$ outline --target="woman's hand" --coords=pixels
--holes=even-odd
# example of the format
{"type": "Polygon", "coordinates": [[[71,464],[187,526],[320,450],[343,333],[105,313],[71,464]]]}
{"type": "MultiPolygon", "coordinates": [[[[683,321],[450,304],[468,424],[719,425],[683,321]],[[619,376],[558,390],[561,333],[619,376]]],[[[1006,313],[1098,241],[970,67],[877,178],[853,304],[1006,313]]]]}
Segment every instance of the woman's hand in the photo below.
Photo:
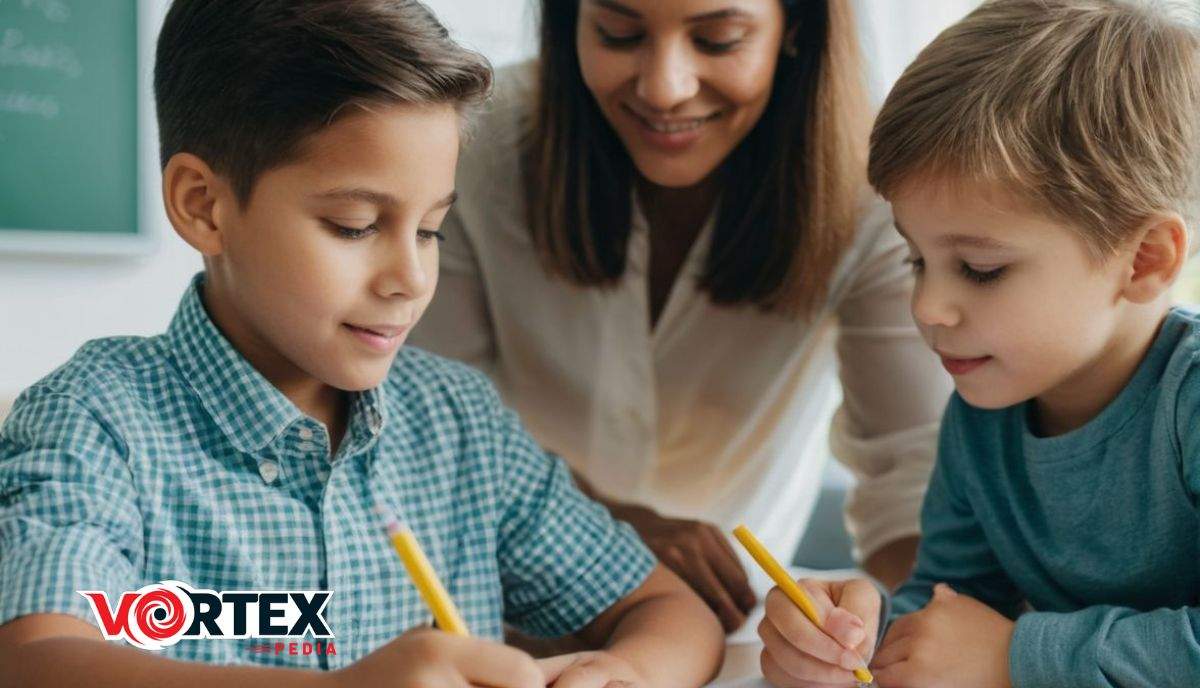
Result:
{"type": "Polygon", "coordinates": [[[716,525],[698,521],[665,517],[646,507],[609,503],[609,508],[615,517],[631,524],[658,559],[691,586],[717,615],[727,633],[741,626],[757,601],[744,569],[729,541],[716,525]]]}

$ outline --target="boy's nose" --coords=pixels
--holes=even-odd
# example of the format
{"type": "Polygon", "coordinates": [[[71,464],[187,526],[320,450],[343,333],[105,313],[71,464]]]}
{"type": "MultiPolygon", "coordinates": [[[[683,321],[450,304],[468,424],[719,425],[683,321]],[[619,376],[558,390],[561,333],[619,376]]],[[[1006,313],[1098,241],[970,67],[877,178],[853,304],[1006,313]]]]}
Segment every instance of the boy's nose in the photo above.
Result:
{"type": "Polygon", "coordinates": [[[376,280],[376,289],[379,294],[386,297],[402,296],[410,298],[418,298],[425,295],[432,283],[431,276],[422,263],[420,251],[414,240],[399,242],[402,244],[388,254],[376,280]]]}
{"type": "Polygon", "coordinates": [[[636,95],[648,106],[661,112],[667,112],[696,95],[699,89],[699,79],[690,58],[681,46],[666,45],[653,47],[646,51],[645,56],[641,63],[636,86],[636,95]]]}
{"type": "Polygon", "coordinates": [[[921,325],[928,327],[955,327],[961,323],[961,310],[946,291],[927,278],[918,281],[913,292],[912,311],[914,319],[921,325]]]}

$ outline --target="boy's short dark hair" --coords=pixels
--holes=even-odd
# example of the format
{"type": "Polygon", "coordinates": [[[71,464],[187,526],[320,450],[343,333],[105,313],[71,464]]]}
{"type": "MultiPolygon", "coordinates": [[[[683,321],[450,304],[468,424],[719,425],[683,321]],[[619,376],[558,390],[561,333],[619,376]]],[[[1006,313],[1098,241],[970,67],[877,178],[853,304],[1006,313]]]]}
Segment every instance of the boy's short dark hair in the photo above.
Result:
{"type": "Polygon", "coordinates": [[[414,104],[452,104],[458,109],[484,99],[491,86],[491,70],[485,58],[456,44],[429,9],[415,0],[175,0],[168,12],[158,40],[154,78],[162,165],[178,152],[192,152],[229,180],[241,204],[247,202],[259,174],[295,158],[304,138],[329,123],[344,106],[377,103],[414,104]]]}

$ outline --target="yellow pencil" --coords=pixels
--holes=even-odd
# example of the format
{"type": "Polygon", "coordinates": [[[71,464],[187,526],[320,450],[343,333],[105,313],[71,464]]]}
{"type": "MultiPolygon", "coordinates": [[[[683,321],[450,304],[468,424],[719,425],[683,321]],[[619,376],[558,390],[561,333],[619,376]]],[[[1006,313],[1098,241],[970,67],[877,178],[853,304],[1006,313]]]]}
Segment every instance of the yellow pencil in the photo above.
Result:
{"type": "Polygon", "coordinates": [[[423,599],[432,612],[438,627],[444,631],[465,637],[469,635],[467,627],[424,553],[411,530],[399,522],[393,513],[384,507],[378,505],[375,510],[385,521],[388,534],[405,567],[423,599]]]}
{"type": "MultiPolygon", "coordinates": [[[[733,534],[760,566],[789,598],[793,601],[813,624],[823,631],[816,608],[804,591],[749,529],[743,524],[734,529],[733,534]]],[[[861,666],[853,671],[858,682],[869,684],[874,680],[864,661],[861,666]]]]}

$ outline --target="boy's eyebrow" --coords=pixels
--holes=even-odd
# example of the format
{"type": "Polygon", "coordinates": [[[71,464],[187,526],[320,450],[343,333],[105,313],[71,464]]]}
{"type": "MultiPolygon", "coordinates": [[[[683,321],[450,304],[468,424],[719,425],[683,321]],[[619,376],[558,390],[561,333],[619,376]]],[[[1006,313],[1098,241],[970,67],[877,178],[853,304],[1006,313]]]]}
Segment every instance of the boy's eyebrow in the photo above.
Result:
{"type": "MultiPolygon", "coordinates": [[[[379,206],[396,207],[400,205],[400,201],[393,195],[386,193],[364,188],[337,188],[323,193],[315,194],[316,197],[330,199],[361,201],[379,206]]],[[[458,194],[456,190],[452,191],[433,205],[430,210],[435,210],[448,207],[457,200],[458,194]]]]}
{"type": "MultiPolygon", "coordinates": [[[[749,16],[745,11],[734,7],[730,7],[690,16],[684,19],[686,23],[696,23],[721,19],[749,16]]],[[[637,11],[614,0],[592,0],[596,5],[617,13],[632,18],[639,19],[643,16],[637,11]]]]}
{"type": "Polygon", "coordinates": [[[939,240],[939,244],[955,247],[965,247],[994,250],[1009,248],[1009,244],[987,237],[983,237],[970,235],[954,234],[941,237],[939,240]]]}
{"type": "MultiPolygon", "coordinates": [[[[937,243],[951,247],[965,247],[989,250],[997,250],[1011,248],[1009,244],[987,237],[959,234],[951,234],[939,238],[937,243]]],[[[904,239],[911,242],[910,238],[898,221],[893,220],[894,226],[904,239]]]]}
{"type": "Polygon", "coordinates": [[[399,201],[394,195],[365,188],[336,188],[325,192],[314,194],[314,196],[327,199],[360,201],[379,206],[385,206],[394,207],[400,205],[399,201]]]}

